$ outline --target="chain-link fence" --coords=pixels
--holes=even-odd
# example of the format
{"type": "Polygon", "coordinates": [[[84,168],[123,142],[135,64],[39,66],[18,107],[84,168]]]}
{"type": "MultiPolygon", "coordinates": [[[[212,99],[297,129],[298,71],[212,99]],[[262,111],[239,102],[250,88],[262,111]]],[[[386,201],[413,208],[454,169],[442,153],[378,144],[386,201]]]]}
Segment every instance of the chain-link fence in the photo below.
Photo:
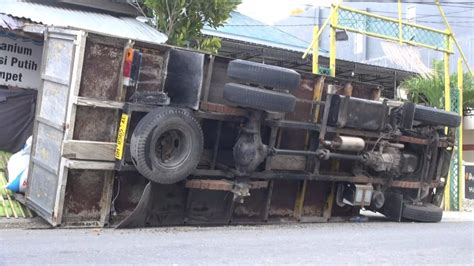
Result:
{"type": "MultiPolygon", "coordinates": [[[[387,39],[398,41],[400,37],[400,29],[398,21],[390,18],[386,18],[374,15],[370,15],[359,11],[348,10],[341,6],[338,10],[338,26],[347,30],[362,33],[375,35],[387,39]]],[[[402,22],[401,33],[402,42],[425,46],[438,50],[448,50],[447,41],[449,34],[420,26],[409,24],[402,22]]]]}
{"type": "MultiPolygon", "coordinates": [[[[450,193],[449,210],[459,210],[459,183],[458,185],[460,171],[459,166],[459,137],[461,128],[458,128],[456,134],[455,144],[454,146],[450,169],[449,185],[450,193]]],[[[455,89],[451,89],[451,111],[459,113],[459,102],[458,104],[459,96],[459,90],[455,89]]]]}

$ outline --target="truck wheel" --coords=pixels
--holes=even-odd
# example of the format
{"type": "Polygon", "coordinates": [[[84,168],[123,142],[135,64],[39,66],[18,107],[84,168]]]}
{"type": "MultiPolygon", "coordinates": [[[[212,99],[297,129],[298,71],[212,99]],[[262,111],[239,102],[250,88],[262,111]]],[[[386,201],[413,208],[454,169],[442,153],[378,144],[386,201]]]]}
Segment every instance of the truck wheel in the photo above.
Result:
{"type": "Polygon", "coordinates": [[[300,74],[293,70],[285,68],[253,62],[241,60],[233,60],[228,64],[227,75],[230,77],[246,83],[256,84],[269,87],[285,90],[289,90],[291,91],[295,89],[299,86],[300,78],[300,74]]]}
{"type": "Polygon", "coordinates": [[[224,88],[224,98],[230,102],[242,107],[247,107],[266,111],[283,112],[293,112],[296,104],[296,98],[291,94],[268,90],[258,88],[234,83],[227,83],[224,88]]]}
{"type": "Polygon", "coordinates": [[[417,105],[415,111],[414,120],[427,124],[434,125],[439,125],[451,127],[458,127],[461,122],[461,117],[457,114],[453,112],[449,112],[430,107],[419,105],[417,105]]]}
{"type": "Polygon", "coordinates": [[[415,205],[404,203],[403,208],[401,216],[406,219],[414,221],[425,222],[440,222],[442,218],[443,210],[435,205],[428,203],[423,203],[423,205],[415,205]]]}
{"type": "Polygon", "coordinates": [[[164,184],[171,184],[186,179],[198,165],[203,149],[203,143],[204,143],[202,130],[199,124],[189,111],[182,109],[161,107],[147,114],[138,124],[132,134],[130,146],[132,161],[139,172],[146,178],[154,182],[164,184]]]}

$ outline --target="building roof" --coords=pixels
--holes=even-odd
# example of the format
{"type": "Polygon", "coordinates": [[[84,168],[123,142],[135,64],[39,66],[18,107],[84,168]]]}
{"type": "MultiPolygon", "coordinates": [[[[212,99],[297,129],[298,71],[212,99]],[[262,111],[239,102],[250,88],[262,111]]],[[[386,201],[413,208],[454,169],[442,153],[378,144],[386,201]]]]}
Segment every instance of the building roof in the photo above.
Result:
{"type": "Polygon", "coordinates": [[[16,18],[27,19],[35,23],[51,26],[79,29],[94,33],[108,36],[134,40],[156,44],[163,43],[167,40],[167,36],[148,25],[134,18],[113,16],[108,14],[61,7],[50,5],[10,0],[2,0],[0,7],[0,14],[5,14],[16,18]]]}
{"type": "Polygon", "coordinates": [[[258,44],[265,46],[300,52],[305,50],[309,46],[308,42],[283,31],[273,26],[265,24],[259,21],[244,15],[238,12],[232,12],[229,20],[225,24],[225,25],[216,29],[207,26],[201,31],[204,34],[232,40],[258,44]]]}

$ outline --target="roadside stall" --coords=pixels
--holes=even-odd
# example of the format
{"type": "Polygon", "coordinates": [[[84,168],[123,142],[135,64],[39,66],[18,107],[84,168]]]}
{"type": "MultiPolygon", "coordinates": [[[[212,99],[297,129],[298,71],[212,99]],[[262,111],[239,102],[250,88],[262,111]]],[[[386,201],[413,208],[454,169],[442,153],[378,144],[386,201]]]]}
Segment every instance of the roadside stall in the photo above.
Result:
{"type": "Polygon", "coordinates": [[[14,192],[24,192],[27,185],[27,173],[29,157],[29,149],[25,147],[27,139],[32,135],[36,104],[37,91],[41,83],[40,73],[43,45],[43,40],[41,36],[24,34],[14,29],[23,25],[23,20],[14,20],[4,14],[0,14],[0,134],[0,217],[15,218],[30,217],[31,213],[12,197],[14,192]]]}

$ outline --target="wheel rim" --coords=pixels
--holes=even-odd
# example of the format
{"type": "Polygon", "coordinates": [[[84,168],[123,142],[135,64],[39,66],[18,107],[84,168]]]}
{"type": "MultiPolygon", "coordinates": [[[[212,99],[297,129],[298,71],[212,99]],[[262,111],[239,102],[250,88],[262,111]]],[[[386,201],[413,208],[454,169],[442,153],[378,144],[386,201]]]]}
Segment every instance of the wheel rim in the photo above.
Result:
{"type": "Polygon", "coordinates": [[[152,146],[154,153],[153,160],[161,166],[167,168],[175,168],[182,164],[189,156],[191,152],[191,144],[184,131],[180,129],[171,129],[164,132],[158,135],[152,146]]]}

